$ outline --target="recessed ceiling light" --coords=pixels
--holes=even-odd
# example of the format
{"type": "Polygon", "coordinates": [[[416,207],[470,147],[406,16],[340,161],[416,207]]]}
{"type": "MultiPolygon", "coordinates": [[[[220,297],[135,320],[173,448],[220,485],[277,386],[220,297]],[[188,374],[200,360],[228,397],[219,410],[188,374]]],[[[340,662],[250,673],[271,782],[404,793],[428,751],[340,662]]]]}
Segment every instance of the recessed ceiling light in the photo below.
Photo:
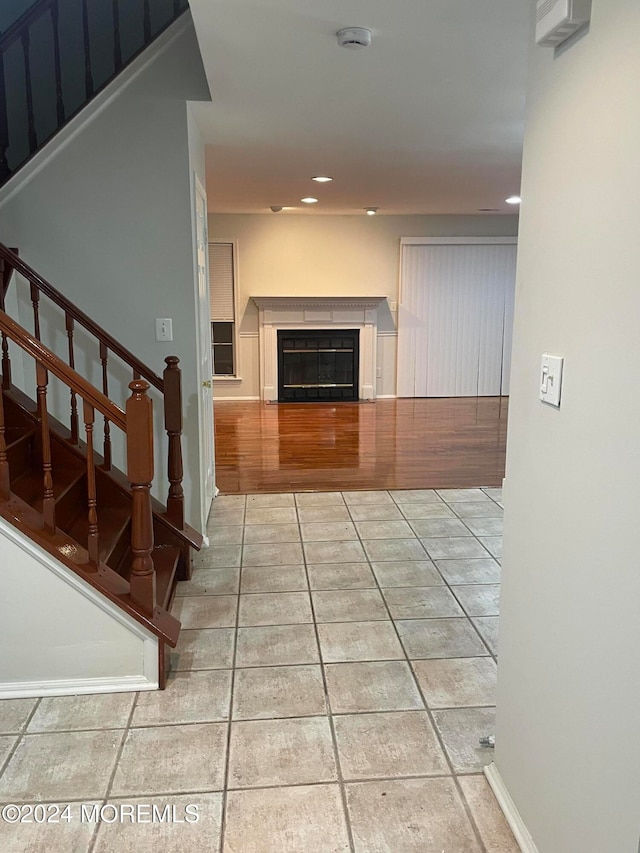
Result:
{"type": "Polygon", "coordinates": [[[306,197],[301,199],[301,203],[302,202],[306,204],[310,204],[317,203],[319,199],[312,197],[306,197]]]}
{"type": "Polygon", "coordinates": [[[506,203],[514,205],[520,204],[521,202],[521,197],[519,196],[511,196],[506,199],[505,198],[506,203]]]}
{"type": "Polygon", "coordinates": [[[376,207],[367,207],[369,208],[365,208],[366,214],[370,216],[374,215],[378,212],[378,208],[376,207]]]}
{"type": "Polygon", "coordinates": [[[311,180],[321,183],[331,182],[334,178],[327,176],[315,176],[311,178],[313,179],[311,180]]]}

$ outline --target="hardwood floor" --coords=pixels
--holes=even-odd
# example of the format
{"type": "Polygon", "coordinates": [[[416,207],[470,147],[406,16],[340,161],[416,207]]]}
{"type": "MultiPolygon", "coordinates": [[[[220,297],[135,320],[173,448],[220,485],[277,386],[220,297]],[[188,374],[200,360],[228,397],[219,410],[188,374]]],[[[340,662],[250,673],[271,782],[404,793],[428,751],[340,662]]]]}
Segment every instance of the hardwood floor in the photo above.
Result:
{"type": "Polygon", "coordinates": [[[444,488],[483,486],[500,487],[504,475],[508,397],[483,398],[403,399],[356,403],[266,404],[258,402],[216,401],[214,408],[216,440],[216,485],[222,494],[317,490],[324,491],[378,489],[444,488]]]}

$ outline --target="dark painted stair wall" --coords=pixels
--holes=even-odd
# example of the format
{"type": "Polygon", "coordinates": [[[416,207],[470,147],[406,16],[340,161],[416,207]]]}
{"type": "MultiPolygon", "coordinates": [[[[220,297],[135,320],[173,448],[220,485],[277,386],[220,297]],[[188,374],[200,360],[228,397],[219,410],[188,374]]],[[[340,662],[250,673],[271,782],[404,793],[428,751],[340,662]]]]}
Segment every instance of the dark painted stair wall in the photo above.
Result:
{"type": "Polygon", "coordinates": [[[4,1],[0,15],[0,30],[7,36],[9,30],[23,21],[22,34],[2,51],[2,34],[0,40],[0,183],[4,183],[73,117],[133,59],[188,8],[188,0],[39,0],[31,4],[18,0],[4,1]],[[59,48],[59,74],[56,73],[56,29],[59,48]],[[37,12],[37,17],[29,24],[26,18],[37,12]],[[30,99],[32,103],[31,115],[28,104],[30,99]],[[28,10],[20,17],[26,5],[28,10]]]}

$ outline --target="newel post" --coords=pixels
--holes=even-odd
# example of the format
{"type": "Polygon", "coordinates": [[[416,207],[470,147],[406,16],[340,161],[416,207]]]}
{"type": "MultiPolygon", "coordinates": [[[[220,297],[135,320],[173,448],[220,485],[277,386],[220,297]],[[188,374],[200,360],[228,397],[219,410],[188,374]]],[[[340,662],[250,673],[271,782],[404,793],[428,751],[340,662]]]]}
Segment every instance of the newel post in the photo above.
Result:
{"type": "Polygon", "coordinates": [[[175,527],[182,529],[184,525],[184,495],[182,483],[183,477],[182,438],[182,400],[181,371],[179,367],[179,359],[175,356],[170,356],[164,359],[167,366],[163,372],[164,386],[164,411],[165,427],[168,437],[168,476],[170,485],[167,502],[167,517],[175,527]]]}
{"type": "Polygon", "coordinates": [[[132,393],[126,404],[127,446],[127,468],[132,490],[132,521],[131,546],[133,557],[130,579],[130,596],[149,614],[153,613],[156,601],[156,578],[152,555],[153,545],[153,526],[151,496],[150,492],[154,471],[152,402],[147,393],[150,384],[143,380],[135,380],[128,385],[132,393]]]}

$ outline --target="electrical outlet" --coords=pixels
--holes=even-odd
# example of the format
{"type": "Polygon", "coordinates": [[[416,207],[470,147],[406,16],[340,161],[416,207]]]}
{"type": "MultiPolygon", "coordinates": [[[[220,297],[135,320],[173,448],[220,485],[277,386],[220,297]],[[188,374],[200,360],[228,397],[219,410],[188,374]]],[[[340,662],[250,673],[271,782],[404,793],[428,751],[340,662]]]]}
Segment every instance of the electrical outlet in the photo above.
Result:
{"type": "Polygon", "coordinates": [[[168,342],[173,341],[172,322],[172,318],[156,318],[156,341],[168,342]]]}

